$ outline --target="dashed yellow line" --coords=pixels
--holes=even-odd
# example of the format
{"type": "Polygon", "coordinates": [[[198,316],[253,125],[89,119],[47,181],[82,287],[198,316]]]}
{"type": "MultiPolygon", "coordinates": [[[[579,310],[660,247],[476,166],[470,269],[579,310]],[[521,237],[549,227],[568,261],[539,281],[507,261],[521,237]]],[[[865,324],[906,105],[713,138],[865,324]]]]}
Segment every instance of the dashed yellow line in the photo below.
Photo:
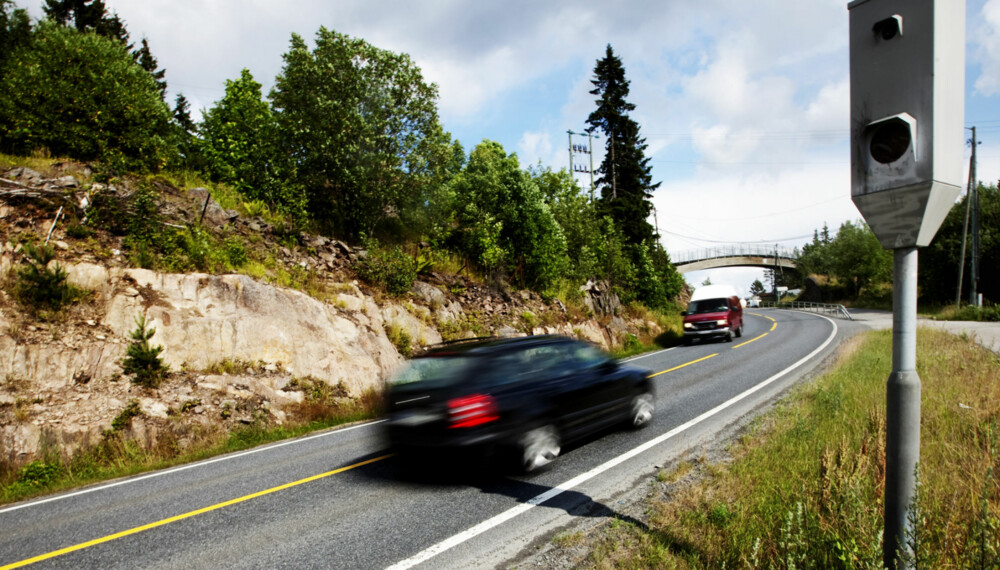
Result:
{"type": "Polygon", "coordinates": [[[213,505],[171,517],[68,547],[6,565],[0,566],[0,570],[6,570],[25,566],[128,536],[219,509],[310,482],[347,471],[391,457],[391,455],[384,455],[330,471],[274,487],[213,505]]]}
{"type": "MultiPolygon", "coordinates": [[[[770,332],[775,330],[777,323],[775,319],[769,316],[755,313],[747,313],[751,315],[765,318],[769,320],[773,323],[769,331],[770,332]]],[[[738,348],[737,346],[733,348],[738,348]]]]}
{"type": "Polygon", "coordinates": [[[650,375],[649,378],[668,373],[685,367],[708,359],[714,357],[718,355],[718,352],[686,363],[672,368],[655,373],[650,375]]]}
{"type": "Polygon", "coordinates": [[[756,313],[748,313],[748,314],[759,317],[762,317],[772,321],[772,325],[768,332],[766,332],[759,336],[732,347],[732,349],[736,349],[751,343],[764,337],[775,330],[777,326],[777,321],[773,318],[769,316],[756,313]]]}
{"type": "Polygon", "coordinates": [[[738,345],[732,347],[732,349],[736,349],[751,343],[764,337],[770,334],[766,332],[750,340],[744,342],[738,345]]]}

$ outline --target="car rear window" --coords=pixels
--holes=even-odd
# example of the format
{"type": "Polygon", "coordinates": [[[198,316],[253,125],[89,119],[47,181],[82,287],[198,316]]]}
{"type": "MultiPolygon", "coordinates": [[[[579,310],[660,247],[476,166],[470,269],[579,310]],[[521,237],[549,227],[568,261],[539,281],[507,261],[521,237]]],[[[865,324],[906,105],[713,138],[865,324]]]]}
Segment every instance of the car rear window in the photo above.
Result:
{"type": "Polygon", "coordinates": [[[439,388],[455,385],[468,379],[473,367],[478,359],[470,356],[458,355],[449,355],[447,356],[434,356],[414,359],[410,361],[396,374],[389,380],[389,384],[393,386],[411,385],[426,388],[439,388]]]}

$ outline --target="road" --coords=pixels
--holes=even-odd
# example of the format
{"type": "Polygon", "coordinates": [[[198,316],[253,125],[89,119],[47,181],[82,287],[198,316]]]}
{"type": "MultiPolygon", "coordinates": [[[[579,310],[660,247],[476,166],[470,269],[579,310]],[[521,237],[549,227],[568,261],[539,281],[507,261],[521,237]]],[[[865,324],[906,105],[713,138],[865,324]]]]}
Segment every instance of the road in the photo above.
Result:
{"type": "Polygon", "coordinates": [[[427,465],[404,469],[381,448],[377,422],[325,432],[181,467],[0,508],[0,569],[32,564],[39,568],[457,568],[502,566],[521,555],[531,544],[580,517],[614,517],[617,497],[643,483],[659,466],[686,454],[697,454],[727,426],[754,413],[808,373],[833,352],[839,339],[861,327],[850,322],[790,311],[748,310],[744,337],[731,342],[706,343],[660,351],[631,360],[656,374],[657,410],[653,422],[643,430],[611,432],[569,448],[542,472],[523,477],[470,475],[450,476],[451,468],[427,465]]]}

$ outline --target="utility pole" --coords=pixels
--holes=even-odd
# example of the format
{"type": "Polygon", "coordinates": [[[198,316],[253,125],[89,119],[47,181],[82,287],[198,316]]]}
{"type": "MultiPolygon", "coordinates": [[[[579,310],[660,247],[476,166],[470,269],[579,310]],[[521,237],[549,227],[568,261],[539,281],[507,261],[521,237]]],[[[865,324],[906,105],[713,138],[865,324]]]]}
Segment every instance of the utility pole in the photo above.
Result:
{"type": "Polygon", "coordinates": [[[611,152],[612,181],[612,200],[616,199],[616,174],[615,151],[615,140],[614,131],[612,130],[610,134],[611,152]]]}
{"type": "Polygon", "coordinates": [[[571,130],[567,131],[569,138],[569,168],[572,177],[574,172],[589,173],[590,177],[590,200],[594,201],[594,182],[593,151],[592,142],[595,135],[589,132],[583,133],[576,133],[571,130]],[[589,165],[582,165],[577,169],[574,164],[574,153],[588,154],[589,158],[589,165]],[[588,143],[586,147],[582,145],[573,145],[573,135],[583,136],[585,134],[588,138],[588,143]]]}
{"type": "Polygon", "coordinates": [[[978,297],[980,265],[980,242],[979,238],[980,230],[980,215],[978,185],[976,178],[976,147],[975,130],[973,126],[973,141],[970,170],[971,192],[968,197],[970,201],[972,234],[970,273],[970,299],[969,304],[973,306],[979,306],[978,297]]]}
{"type": "Polygon", "coordinates": [[[975,150],[977,145],[976,136],[976,128],[971,126],[972,135],[971,140],[972,152],[970,158],[969,178],[968,182],[966,200],[967,204],[963,226],[962,243],[960,253],[958,283],[955,302],[956,310],[960,308],[961,291],[963,283],[964,265],[970,213],[972,205],[972,194],[976,184],[975,179],[976,167],[975,150]]]}

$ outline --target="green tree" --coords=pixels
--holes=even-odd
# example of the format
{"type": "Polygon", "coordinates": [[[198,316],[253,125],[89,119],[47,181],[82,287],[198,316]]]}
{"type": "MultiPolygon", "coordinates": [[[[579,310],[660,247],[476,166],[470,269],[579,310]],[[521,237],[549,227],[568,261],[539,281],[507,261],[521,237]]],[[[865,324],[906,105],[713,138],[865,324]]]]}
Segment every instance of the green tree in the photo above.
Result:
{"type": "Polygon", "coordinates": [[[172,113],[172,123],[175,133],[178,162],[181,167],[196,170],[207,170],[202,158],[200,141],[197,137],[197,126],[192,119],[190,113],[190,105],[183,93],[178,93],[175,98],[175,104],[172,113]]]}
{"type": "Polygon", "coordinates": [[[81,32],[92,32],[110,39],[117,40],[130,49],[128,42],[129,36],[124,23],[116,14],[109,14],[103,0],[44,0],[43,11],[47,18],[60,25],[70,26],[81,32]]]}
{"type": "Polygon", "coordinates": [[[396,54],[322,27],[317,33],[314,50],[310,51],[302,37],[292,34],[291,49],[283,56],[285,64],[270,95],[279,123],[284,146],[297,162],[297,177],[307,192],[310,212],[320,224],[350,238],[373,233],[380,224],[414,202],[426,183],[438,173],[436,161],[448,152],[438,152],[442,138],[436,110],[437,86],[425,82],[420,70],[406,54],[396,54]]]}
{"type": "Polygon", "coordinates": [[[605,152],[599,171],[601,175],[595,182],[601,189],[601,197],[597,208],[602,215],[609,215],[618,226],[629,244],[647,243],[655,240],[654,228],[647,221],[653,207],[649,200],[660,183],[652,183],[651,167],[645,153],[647,145],[639,133],[639,126],[628,114],[635,109],[635,105],[627,101],[629,85],[621,59],[616,56],[609,43],[604,57],[598,61],[594,69],[593,89],[590,93],[597,96],[597,108],[588,117],[588,132],[600,131],[604,134],[605,152]]]}
{"type": "Polygon", "coordinates": [[[554,172],[549,168],[540,166],[535,169],[529,169],[529,174],[542,192],[546,203],[563,232],[566,242],[566,251],[569,262],[566,275],[576,281],[581,281],[600,276],[600,269],[597,256],[602,239],[600,225],[594,205],[566,169],[554,172]]]}
{"type": "Polygon", "coordinates": [[[30,21],[26,10],[17,7],[13,0],[0,0],[0,77],[2,77],[5,64],[15,51],[29,44],[31,29],[30,21]]]}
{"type": "Polygon", "coordinates": [[[463,169],[465,162],[465,151],[459,142],[451,139],[451,135],[438,126],[424,140],[420,149],[412,158],[422,163],[414,170],[414,175],[421,178],[420,183],[414,185],[414,192],[401,200],[397,227],[387,227],[388,232],[406,240],[419,241],[426,239],[435,244],[443,244],[454,229],[455,207],[454,194],[449,183],[463,169]]]}
{"type": "Polygon", "coordinates": [[[152,77],[140,67],[120,42],[43,21],[37,27],[27,48],[13,54],[8,70],[0,80],[0,150],[24,155],[38,148],[45,148],[54,154],[85,161],[101,160],[117,168],[160,169],[174,152],[170,140],[170,114],[152,77]]]}
{"type": "Polygon", "coordinates": [[[753,283],[751,284],[750,289],[750,294],[753,295],[758,296],[764,293],[765,289],[763,283],[759,279],[755,279],[753,283]]]}
{"type": "Polygon", "coordinates": [[[452,189],[457,203],[462,205],[456,213],[458,228],[456,236],[460,249],[473,255],[478,263],[488,269],[511,272],[528,287],[544,290],[560,277],[565,266],[566,242],[562,230],[546,203],[542,192],[529,173],[521,170],[516,155],[508,155],[498,142],[483,141],[472,152],[464,170],[452,180],[452,189]]]}
{"type": "Polygon", "coordinates": [[[848,285],[851,294],[856,296],[869,286],[890,282],[892,277],[893,257],[891,252],[883,248],[869,227],[862,220],[855,224],[848,221],[842,224],[836,236],[830,243],[831,274],[842,283],[848,285]]]}
{"type": "Polygon", "coordinates": [[[144,37],[141,41],[141,47],[133,54],[140,66],[152,76],[158,87],[161,94],[161,98],[165,97],[167,87],[167,83],[164,78],[165,76],[165,70],[158,67],[158,61],[153,55],[149,47],[147,39],[144,37]]]}
{"type": "Polygon", "coordinates": [[[156,332],[156,328],[147,328],[147,322],[145,314],[141,314],[134,319],[137,327],[131,334],[133,341],[126,349],[126,356],[122,361],[122,367],[124,372],[133,376],[132,383],[150,388],[157,388],[169,373],[169,366],[162,361],[160,353],[164,350],[164,346],[152,346],[149,342],[156,332]]]}
{"type": "Polygon", "coordinates": [[[659,308],[665,308],[679,293],[683,285],[683,279],[671,262],[665,250],[657,242],[652,246],[646,243],[631,246],[633,250],[632,256],[636,269],[636,298],[648,307],[659,308]]]}
{"type": "MultiPolygon", "coordinates": [[[[924,300],[941,303],[954,303],[958,281],[958,272],[967,203],[967,196],[962,201],[954,205],[929,246],[920,250],[919,274],[920,294],[924,300]]],[[[980,184],[978,188],[980,215],[980,257],[977,271],[980,275],[977,292],[982,293],[985,299],[995,302],[1000,301],[1000,191],[996,185],[985,186],[980,184]]],[[[962,302],[967,302],[971,283],[971,230],[967,239],[965,257],[963,261],[963,286],[960,296],[962,302]]]]}
{"type": "Polygon", "coordinates": [[[251,199],[261,200],[287,213],[298,216],[304,211],[305,200],[300,186],[289,180],[294,177],[293,165],[277,144],[279,136],[278,125],[270,108],[262,98],[261,86],[247,69],[243,69],[239,79],[226,81],[225,96],[205,113],[200,128],[202,136],[202,151],[210,174],[214,179],[230,183],[241,193],[251,199]]]}
{"type": "Polygon", "coordinates": [[[829,235],[828,227],[824,224],[823,232],[814,231],[814,236],[811,243],[804,245],[797,260],[797,265],[802,275],[816,274],[821,275],[830,275],[832,264],[830,243],[832,241],[829,235]]]}

